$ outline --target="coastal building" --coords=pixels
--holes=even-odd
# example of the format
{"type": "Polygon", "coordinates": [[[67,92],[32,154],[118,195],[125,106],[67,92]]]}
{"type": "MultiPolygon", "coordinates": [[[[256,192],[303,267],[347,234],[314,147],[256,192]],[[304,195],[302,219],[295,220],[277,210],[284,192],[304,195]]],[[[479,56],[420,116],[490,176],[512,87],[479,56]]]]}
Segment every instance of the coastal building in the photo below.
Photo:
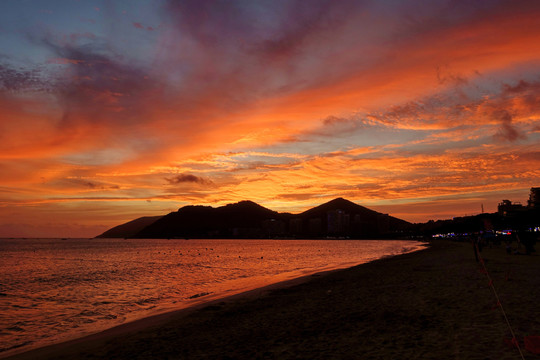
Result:
{"type": "Polygon", "coordinates": [[[265,233],[268,237],[272,237],[281,236],[285,235],[286,231],[285,230],[285,224],[282,220],[274,219],[267,219],[262,222],[262,227],[265,233]]]}
{"type": "Polygon", "coordinates": [[[502,200],[502,202],[498,204],[498,211],[499,215],[505,216],[509,216],[514,215],[518,213],[520,213],[526,210],[526,207],[516,202],[517,203],[512,203],[512,201],[508,200],[502,200]]]}
{"type": "Polygon", "coordinates": [[[310,218],[308,224],[308,230],[310,235],[313,236],[321,236],[322,234],[322,222],[320,218],[310,218]]]}
{"type": "Polygon", "coordinates": [[[533,187],[530,189],[530,193],[528,203],[528,207],[534,209],[540,209],[540,187],[533,187]]]}
{"type": "Polygon", "coordinates": [[[355,214],[352,219],[351,230],[352,234],[357,235],[364,234],[368,228],[368,223],[361,218],[363,217],[359,214],[355,214]]]}
{"type": "Polygon", "coordinates": [[[377,217],[377,229],[379,233],[385,233],[389,232],[390,228],[390,218],[388,214],[378,214],[377,217]]]}
{"type": "Polygon", "coordinates": [[[350,216],[346,216],[345,211],[338,209],[327,212],[327,233],[330,235],[340,235],[344,233],[346,227],[348,230],[348,224],[345,223],[350,220],[350,216]]]}

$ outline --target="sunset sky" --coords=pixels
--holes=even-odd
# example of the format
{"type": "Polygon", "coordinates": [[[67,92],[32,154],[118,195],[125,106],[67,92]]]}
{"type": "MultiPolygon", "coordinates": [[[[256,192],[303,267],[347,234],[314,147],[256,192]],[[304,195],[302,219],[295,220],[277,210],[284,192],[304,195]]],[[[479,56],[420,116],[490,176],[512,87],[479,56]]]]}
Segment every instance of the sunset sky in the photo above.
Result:
{"type": "Polygon", "coordinates": [[[299,212],[337,197],[413,222],[481,213],[482,203],[486,212],[494,212],[502,198],[526,203],[530,187],[540,185],[540,1],[357,1],[341,0],[195,1],[1,0],[0,5],[0,237],[92,237],[113,226],[141,216],[162,215],[191,203],[216,206],[248,199],[276,211],[299,212]]]}

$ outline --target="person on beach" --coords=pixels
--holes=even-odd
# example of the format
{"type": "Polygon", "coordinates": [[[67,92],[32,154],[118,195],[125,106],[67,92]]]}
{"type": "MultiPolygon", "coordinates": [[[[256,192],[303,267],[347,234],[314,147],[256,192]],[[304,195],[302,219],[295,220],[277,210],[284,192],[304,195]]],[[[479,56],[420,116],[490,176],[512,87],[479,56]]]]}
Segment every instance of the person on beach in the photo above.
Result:
{"type": "Polygon", "coordinates": [[[485,244],[484,234],[480,234],[477,238],[477,247],[479,252],[482,252],[482,250],[485,244]]]}
{"type": "Polygon", "coordinates": [[[474,251],[475,257],[476,262],[479,262],[479,258],[478,249],[479,236],[474,236],[474,234],[471,238],[472,243],[474,251]]]}
{"type": "Polygon", "coordinates": [[[536,239],[533,233],[527,231],[523,231],[518,234],[519,238],[525,249],[525,254],[527,255],[531,255],[535,250],[534,246],[536,242],[536,239]]]}
{"type": "Polygon", "coordinates": [[[506,253],[510,255],[512,254],[512,251],[511,240],[507,240],[505,241],[506,245],[506,253]]]}
{"type": "Polygon", "coordinates": [[[520,252],[521,246],[521,239],[516,230],[512,232],[512,237],[515,239],[516,243],[516,248],[513,253],[515,255],[519,255],[522,253],[520,252]]]}

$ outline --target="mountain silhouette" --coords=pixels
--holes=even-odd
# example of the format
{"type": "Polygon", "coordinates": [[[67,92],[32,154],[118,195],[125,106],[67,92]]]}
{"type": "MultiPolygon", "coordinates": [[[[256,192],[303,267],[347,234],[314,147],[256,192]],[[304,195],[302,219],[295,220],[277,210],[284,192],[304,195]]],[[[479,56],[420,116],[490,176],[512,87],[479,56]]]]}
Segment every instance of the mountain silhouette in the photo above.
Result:
{"type": "Polygon", "coordinates": [[[269,219],[276,219],[282,217],[279,213],[263,207],[251,201],[240,201],[242,202],[227,205],[215,208],[208,206],[186,206],[181,208],[177,211],[169,214],[143,229],[133,237],[142,238],[247,238],[252,237],[257,238],[264,237],[264,233],[261,227],[262,222],[269,219]]]}
{"type": "Polygon", "coordinates": [[[337,198],[328,202],[308,210],[300,214],[300,216],[306,216],[308,217],[313,216],[317,216],[330,211],[339,209],[351,213],[376,214],[380,214],[377,212],[369,209],[348,200],[341,198],[337,198]]]}
{"type": "Polygon", "coordinates": [[[141,217],[136,219],[112,228],[106,231],[102,234],[96,237],[101,238],[128,238],[134,236],[148,226],[152,224],[164,216],[154,216],[152,217],[141,217]]]}
{"type": "Polygon", "coordinates": [[[299,214],[297,217],[303,220],[302,227],[304,230],[300,232],[303,236],[310,235],[315,235],[326,230],[326,236],[347,236],[357,238],[368,236],[375,237],[391,233],[397,233],[408,229],[411,225],[409,222],[372,210],[340,197],[299,214]],[[318,229],[318,219],[320,219],[320,226],[321,230],[318,229]]]}
{"type": "Polygon", "coordinates": [[[390,237],[398,235],[412,225],[408,222],[369,209],[342,198],[338,198],[298,214],[280,213],[266,208],[251,201],[244,201],[215,208],[210,206],[193,205],[185,206],[158,219],[139,229],[135,234],[133,224],[142,225],[141,218],[113,228],[98,237],[165,238],[274,238],[278,237],[289,238],[367,238],[390,237]]]}

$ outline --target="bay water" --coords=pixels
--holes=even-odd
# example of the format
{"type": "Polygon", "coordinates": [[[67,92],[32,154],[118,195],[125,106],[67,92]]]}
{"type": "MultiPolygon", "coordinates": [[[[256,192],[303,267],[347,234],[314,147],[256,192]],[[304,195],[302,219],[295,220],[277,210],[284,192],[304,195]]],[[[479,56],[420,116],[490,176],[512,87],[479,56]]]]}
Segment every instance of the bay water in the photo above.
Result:
{"type": "Polygon", "coordinates": [[[215,240],[119,239],[0,239],[0,357],[23,350],[43,346],[100,331],[126,322],[260,287],[282,281],[323,271],[348,267],[368,262],[386,256],[392,256],[419,250],[425,247],[423,243],[399,240],[215,240]]]}

